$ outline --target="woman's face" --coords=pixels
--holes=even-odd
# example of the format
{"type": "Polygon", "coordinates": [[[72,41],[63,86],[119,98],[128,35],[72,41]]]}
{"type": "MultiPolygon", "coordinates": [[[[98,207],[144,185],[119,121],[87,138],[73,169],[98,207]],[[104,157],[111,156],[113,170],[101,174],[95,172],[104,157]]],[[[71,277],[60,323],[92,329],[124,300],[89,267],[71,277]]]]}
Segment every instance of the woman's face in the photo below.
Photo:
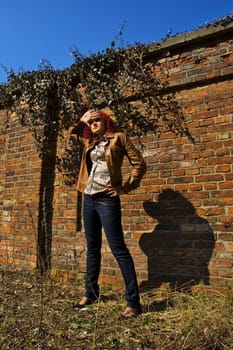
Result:
{"type": "Polygon", "coordinates": [[[96,117],[91,118],[88,122],[89,125],[92,133],[97,136],[103,136],[105,133],[105,125],[103,120],[100,116],[96,116],[96,117]]]}

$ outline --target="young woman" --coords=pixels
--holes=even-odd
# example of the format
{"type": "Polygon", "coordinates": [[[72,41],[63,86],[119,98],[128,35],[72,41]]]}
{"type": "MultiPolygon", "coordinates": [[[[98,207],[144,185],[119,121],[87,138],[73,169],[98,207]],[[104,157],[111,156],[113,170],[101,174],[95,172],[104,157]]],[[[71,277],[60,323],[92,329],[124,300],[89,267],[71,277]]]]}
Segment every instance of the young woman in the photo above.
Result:
{"type": "Polygon", "coordinates": [[[100,270],[101,257],[102,229],[104,230],[107,240],[112,252],[118,263],[125,283],[125,296],[127,304],[126,308],[122,314],[123,317],[129,317],[137,315],[141,312],[138,287],[135,269],[132,258],[124,240],[121,219],[121,214],[120,195],[128,193],[139,186],[140,181],[146,170],[146,165],[138,150],[134,147],[131,141],[127,137],[125,133],[117,131],[113,121],[106,113],[100,110],[88,110],[81,118],[77,126],[71,129],[71,134],[77,134],[84,146],[79,174],[77,184],[78,191],[84,193],[83,212],[83,217],[87,247],[86,281],[85,286],[86,292],[84,297],[73,307],[81,308],[97,300],[99,296],[99,288],[98,281],[100,270]],[[124,156],[128,158],[132,168],[131,174],[126,182],[122,185],[122,179],[121,168],[124,156]]]}

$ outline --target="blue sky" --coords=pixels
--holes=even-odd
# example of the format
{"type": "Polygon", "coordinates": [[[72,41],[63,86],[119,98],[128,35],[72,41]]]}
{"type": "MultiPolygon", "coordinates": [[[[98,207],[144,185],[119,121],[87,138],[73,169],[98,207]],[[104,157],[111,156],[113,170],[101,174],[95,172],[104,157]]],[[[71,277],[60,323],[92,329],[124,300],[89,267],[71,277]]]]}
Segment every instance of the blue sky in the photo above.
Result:
{"type": "MultiPolygon", "coordinates": [[[[170,30],[172,35],[193,30],[207,23],[212,22],[220,17],[230,14],[233,10],[233,0],[227,0],[94,0],[1,0],[0,15],[0,64],[16,72],[37,70],[42,59],[48,60],[55,69],[63,69],[75,62],[71,54],[71,49],[77,48],[85,55],[105,50],[115,38],[121,26],[125,21],[122,38],[124,44],[144,43],[158,42],[167,35],[170,30]]],[[[6,73],[0,66],[0,82],[6,82],[6,73]]]]}

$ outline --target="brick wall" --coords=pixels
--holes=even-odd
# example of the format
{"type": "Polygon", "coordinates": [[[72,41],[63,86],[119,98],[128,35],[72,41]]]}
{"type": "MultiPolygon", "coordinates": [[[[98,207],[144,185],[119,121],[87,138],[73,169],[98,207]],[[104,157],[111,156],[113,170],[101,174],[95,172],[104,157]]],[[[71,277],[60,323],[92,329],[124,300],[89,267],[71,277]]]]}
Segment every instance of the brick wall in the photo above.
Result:
{"type": "MultiPolygon", "coordinates": [[[[154,135],[147,135],[140,142],[134,140],[136,146],[142,151],[148,166],[148,170],[139,188],[127,196],[122,196],[123,222],[126,240],[135,261],[139,282],[159,285],[164,282],[175,283],[184,283],[188,281],[226,287],[232,282],[233,248],[233,93],[233,26],[230,22],[224,26],[220,23],[166,40],[151,46],[150,62],[154,67],[154,73],[161,79],[169,82],[164,94],[172,95],[187,121],[189,135],[180,137],[170,132],[164,132],[159,138],[154,135]]],[[[81,219],[81,199],[76,192],[74,182],[67,181],[67,176],[57,171],[49,161],[45,165],[39,158],[32,136],[12,115],[8,121],[9,128],[5,129],[7,114],[3,110],[1,114],[0,155],[0,218],[0,264],[3,269],[34,269],[38,264],[42,254],[54,274],[65,274],[70,277],[85,270],[85,242],[81,219]],[[49,226],[49,236],[45,237],[42,230],[45,225],[49,226]]],[[[108,247],[104,241],[102,268],[102,280],[107,283],[121,283],[121,277],[116,263],[108,247]]],[[[56,147],[58,153],[63,151],[64,145],[59,143],[56,147]]],[[[129,165],[125,162],[123,172],[127,174],[129,165]]]]}

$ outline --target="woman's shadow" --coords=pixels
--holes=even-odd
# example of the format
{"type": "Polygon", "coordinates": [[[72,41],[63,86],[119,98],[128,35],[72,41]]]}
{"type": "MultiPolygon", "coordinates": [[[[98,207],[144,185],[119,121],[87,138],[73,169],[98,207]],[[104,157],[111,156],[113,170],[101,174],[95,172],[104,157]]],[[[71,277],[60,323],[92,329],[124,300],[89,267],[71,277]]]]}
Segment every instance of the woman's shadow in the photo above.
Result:
{"type": "Polygon", "coordinates": [[[157,287],[164,283],[168,283],[171,289],[175,289],[185,285],[188,288],[195,284],[202,283],[208,286],[209,282],[209,271],[208,266],[213,250],[215,242],[213,232],[207,220],[198,216],[194,207],[181,193],[170,189],[166,189],[158,196],[158,202],[152,202],[150,201],[144,202],[144,210],[149,216],[158,220],[158,223],[152,232],[143,234],[139,242],[141,248],[148,258],[148,281],[142,282],[141,288],[150,286],[157,287]]]}

